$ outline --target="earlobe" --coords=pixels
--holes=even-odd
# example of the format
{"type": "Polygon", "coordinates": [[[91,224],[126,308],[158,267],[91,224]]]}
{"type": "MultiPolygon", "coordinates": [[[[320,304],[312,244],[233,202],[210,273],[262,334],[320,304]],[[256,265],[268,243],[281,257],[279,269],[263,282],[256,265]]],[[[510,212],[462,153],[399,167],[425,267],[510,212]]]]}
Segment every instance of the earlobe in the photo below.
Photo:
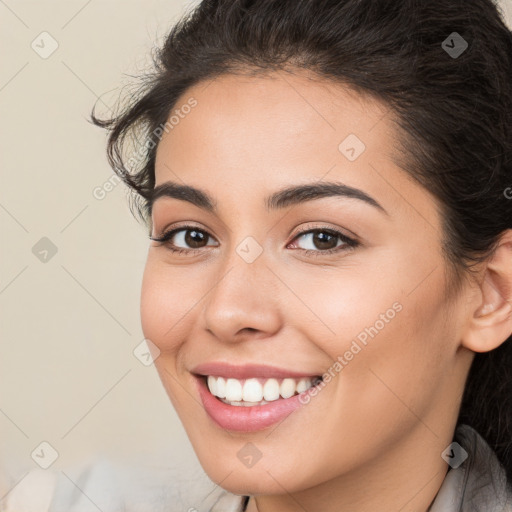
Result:
{"type": "Polygon", "coordinates": [[[478,303],[471,313],[467,330],[462,340],[463,346],[475,352],[487,352],[496,348],[506,341],[512,333],[512,230],[507,230],[501,238],[498,246],[485,267],[484,276],[479,286],[478,303]]]}

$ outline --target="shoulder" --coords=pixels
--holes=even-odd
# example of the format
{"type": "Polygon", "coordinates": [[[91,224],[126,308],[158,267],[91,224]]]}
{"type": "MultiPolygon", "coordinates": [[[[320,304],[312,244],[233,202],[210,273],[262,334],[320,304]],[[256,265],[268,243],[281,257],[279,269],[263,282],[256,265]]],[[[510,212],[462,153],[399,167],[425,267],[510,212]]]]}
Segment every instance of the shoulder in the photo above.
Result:
{"type": "Polygon", "coordinates": [[[216,500],[212,507],[208,509],[208,512],[244,512],[246,504],[246,497],[233,494],[228,492],[224,490],[216,500]]]}
{"type": "Polygon", "coordinates": [[[54,512],[66,510],[70,512],[78,511],[83,512],[92,510],[93,503],[102,503],[111,507],[120,505],[117,499],[118,482],[116,478],[118,473],[113,465],[106,460],[102,459],[79,467],[70,467],[60,471],[36,468],[27,470],[23,475],[6,482],[8,489],[2,502],[2,512],[54,512]]]}
{"type": "Polygon", "coordinates": [[[175,461],[170,465],[157,464],[144,461],[125,464],[102,458],[60,470],[31,469],[15,477],[6,479],[4,495],[1,505],[2,512],[98,512],[166,512],[177,510],[204,512],[208,511],[223,492],[219,487],[212,483],[200,468],[192,467],[176,467],[175,461]]]}

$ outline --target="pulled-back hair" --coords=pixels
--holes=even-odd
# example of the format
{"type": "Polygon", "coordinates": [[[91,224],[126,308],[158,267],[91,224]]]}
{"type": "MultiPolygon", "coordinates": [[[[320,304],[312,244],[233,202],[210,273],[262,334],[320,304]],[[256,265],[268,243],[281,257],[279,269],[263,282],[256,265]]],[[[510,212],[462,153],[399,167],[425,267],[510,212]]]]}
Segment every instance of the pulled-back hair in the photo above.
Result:
{"type": "MultiPolygon", "coordinates": [[[[302,70],[382,101],[390,110],[399,140],[401,158],[397,164],[436,198],[441,206],[444,254],[453,278],[449,289],[459,291],[462,280],[473,274],[474,266],[492,256],[502,233],[512,227],[512,35],[498,6],[490,0],[205,0],[185,14],[171,29],[162,47],[155,51],[154,70],[145,75],[141,87],[128,104],[110,119],[100,119],[92,112],[92,122],[109,130],[107,155],[112,168],[136,194],[132,204],[141,218],[150,223],[148,201],[155,184],[155,159],[158,137],[181,96],[192,86],[228,73],[256,75],[281,70],[302,70]],[[127,158],[126,149],[136,135],[151,143],[144,146],[143,158],[127,158]],[[456,51],[464,41],[468,47],[461,53],[456,51]]],[[[507,471],[508,479],[512,481],[512,336],[496,350],[475,355],[467,380],[458,421],[472,426],[486,439],[507,471]]]]}

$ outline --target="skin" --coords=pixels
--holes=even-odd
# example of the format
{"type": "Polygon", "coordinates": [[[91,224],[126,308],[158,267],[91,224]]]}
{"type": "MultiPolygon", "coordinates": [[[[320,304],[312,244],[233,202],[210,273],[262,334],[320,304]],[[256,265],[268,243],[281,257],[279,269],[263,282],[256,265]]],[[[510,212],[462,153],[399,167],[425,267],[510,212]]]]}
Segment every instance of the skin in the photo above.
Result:
{"type": "MultiPolygon", "coordinates": [[[[479,279],[466,282],[456,297],[447,295],[448,269],[441,250],[441,218],[436,200],[393,162],[395,126],[385,105],[339,86],[299,73],[276,72],[258,77],[226,75],[190,88],[177,103],[177,108],[193,96],[198,105],[163,137],[156,152],[156,186],[169,180],[201,188],[217,201],[217,215],[182,200],[164,197],[154,202],[151,235],[158,236],[178,223],[191,223],[211,235],[193,255],[173,254],[165,244],[151,241],[142,283],[141,314],[143,333],[161,350],[155,364],[165,388],[183,424],[203,468],[212,480],[233,493],[251,495],[248,512],[335,511],[426,512],[449,469],[440,454],[451,443],[466,377],[475,352],[494,349],[510,335],[511,237],[505,238],[492,267],[482,266],[479,279]],[[190,370],[201,362],[260,363],[320,375],[327,371],[366,327],[372,326],[396,301],[403,307],[312,400],[277,425],[255,433],[226,432],[210,419],[202,405],[190,370]],[[284,186],[334,180],[364,190],[384,207],[388,215],[358,199],[339,197],[321,198],[272,212],[265,209],[264,198],[284,186]],[[361,245],[325,255],[309,235],[295,236],[300,231],[324,227],[338,230],[350,237],[354,233],[361,245]],[[250,265],[239,256],[235,247],[249,235],[257,240],[264,252],[250,265]],[[337,149],[340,143],[353,132],[367,147],[352,163],[337,149]],[[250,469],[241,463],[236,453],[250,441],[261,451],[261,459],[250,469]],[[318,251],[306,256],[304,248],[318,251]]],[[[179,248],[188,248],[181,233],[172,240],[179,248]]]]}

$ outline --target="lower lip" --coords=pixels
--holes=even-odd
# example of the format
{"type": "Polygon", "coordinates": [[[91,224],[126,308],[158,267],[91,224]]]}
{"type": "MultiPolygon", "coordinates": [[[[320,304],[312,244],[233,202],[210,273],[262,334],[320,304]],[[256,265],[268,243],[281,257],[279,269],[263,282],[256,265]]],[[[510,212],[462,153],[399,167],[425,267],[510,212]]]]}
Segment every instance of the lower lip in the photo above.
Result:
{"type": "Polygon", "coordinates": [[[303,405],[299,400],[299,396],[308,392],[305,392],[286,399],[281,398],[265,405],[255,406],[233,406],[226,404],[210,393],[204,378],[196,377],[199,392],[204,408],[213,421],[226,430],[242,432],[250,432],[262,430],[284,419],[295,410],[299,408],[303,405]]]}

